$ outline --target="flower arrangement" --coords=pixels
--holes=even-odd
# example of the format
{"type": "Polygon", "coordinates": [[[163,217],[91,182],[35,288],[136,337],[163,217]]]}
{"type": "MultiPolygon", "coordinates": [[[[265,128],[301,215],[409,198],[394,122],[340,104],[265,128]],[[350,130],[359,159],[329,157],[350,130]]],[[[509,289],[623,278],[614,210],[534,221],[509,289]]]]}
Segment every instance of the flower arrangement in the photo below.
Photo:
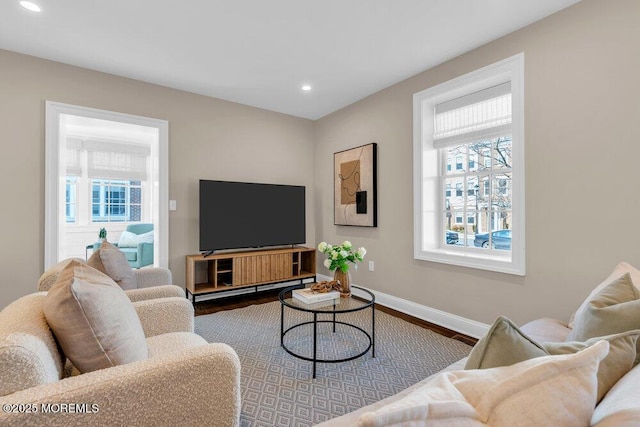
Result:
{"type": "Polygon", "coordinates": [[[107,231],[106,228],[101,228],[99,231],[99,239],[106,239],[107,235],[107,231]]]}
{"type": "Polygon", "coordinates": [[[362,262],[366,254],[366,250],[363,246],[355,250],[350,241],[345,241],[340,245],[332,245],[322,242],[318,245],[318,250],[323,253],[327,254],[327,258],[324,262],[324,266],[330,269],[332,271],[339,270],[345,274],[349,269],[349,262],[354,264],[357,270],[357,262],[362,262]]]}

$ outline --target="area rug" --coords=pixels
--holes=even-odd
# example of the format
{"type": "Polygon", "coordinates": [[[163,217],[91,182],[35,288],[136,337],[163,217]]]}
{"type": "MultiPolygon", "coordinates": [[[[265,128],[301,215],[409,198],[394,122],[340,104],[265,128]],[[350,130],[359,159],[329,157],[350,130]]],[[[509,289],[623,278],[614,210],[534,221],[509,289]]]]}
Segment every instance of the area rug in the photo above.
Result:
{"type": "MultiPolygon", "coordinates": [[[[347,362],[318,364],[316,379],[312,379],[312,363],[292,356],[280,346],[280,304],[278,301],[195,317],[195,331],[209,342],[221,342],[229,344],[237,353],[241,361],[242,427],[310,426],[358,409],[394,394],[438,371],[469,354],[471,347],[459,341],[448,338],[380,311],[376,310],[375,359],[370,352],[359,358],[347,362]]],[[[366,348],[368,341],[365,335],[338,324],[334,334],[330,329],[330,324],[322,323],[319,327],[319,357],[328,359],[349,357],[366,348]]],[[[290,349],[304,356],[310,356],[312,347],[311,325],[294,329],[287,336],[285,342],[290,349]]],[[[370,310],[341,315],[340,320],[347,320],[367,331],[371,329],[370,310]]],[[[310,314],[286,310],[285,327],[312,319],[310,314]]]]}

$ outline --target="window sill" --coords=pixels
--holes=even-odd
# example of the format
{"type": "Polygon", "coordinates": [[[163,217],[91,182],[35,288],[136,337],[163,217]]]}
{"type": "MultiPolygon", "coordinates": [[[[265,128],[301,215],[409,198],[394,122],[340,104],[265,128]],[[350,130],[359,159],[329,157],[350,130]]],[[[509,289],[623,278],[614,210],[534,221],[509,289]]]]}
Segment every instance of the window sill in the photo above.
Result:
{"type": "Polygon", "coordinates": [[[420,260],[435,262],[459,266],[515,275],[524,276],[525,272],[524,264],[520,265],[513,260],[513,256],[507,256],[493,255],[447,250],[449,249],[430,249],[428,250],[416,251],[414,258],[420,260]]]}

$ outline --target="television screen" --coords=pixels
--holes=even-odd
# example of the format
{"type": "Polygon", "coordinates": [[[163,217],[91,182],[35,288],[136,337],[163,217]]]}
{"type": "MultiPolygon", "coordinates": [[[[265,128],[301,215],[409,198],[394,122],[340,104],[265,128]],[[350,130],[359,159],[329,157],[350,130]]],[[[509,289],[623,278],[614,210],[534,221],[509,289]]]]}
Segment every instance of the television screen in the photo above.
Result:
{"type": "Polygon", "coordinates": [[[305,208],[305,186],[298,186],[205,180],[200,180],[200,250],[205,252],[226,249],[251,248],[268,246],[289,245],[305,243],[306,239],[305,208]]]}

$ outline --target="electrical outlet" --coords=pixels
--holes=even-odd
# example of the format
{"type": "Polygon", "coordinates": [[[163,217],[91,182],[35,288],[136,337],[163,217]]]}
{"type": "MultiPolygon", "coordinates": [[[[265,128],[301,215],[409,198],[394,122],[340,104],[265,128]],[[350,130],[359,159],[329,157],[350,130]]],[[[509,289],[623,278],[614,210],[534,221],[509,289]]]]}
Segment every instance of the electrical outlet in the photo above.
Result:
{"type": "Polygon", "coordinates": [[[175,200],[170,200],[169,203],[169,210],[172,211],[178,210],[177,209],[177,201],[175,200]]]}
{"type": "Polygon", "coordinates": [[[370,260],[368,265],[369,271],[374,271],[374,261],[372,260],[370,260]]]}

